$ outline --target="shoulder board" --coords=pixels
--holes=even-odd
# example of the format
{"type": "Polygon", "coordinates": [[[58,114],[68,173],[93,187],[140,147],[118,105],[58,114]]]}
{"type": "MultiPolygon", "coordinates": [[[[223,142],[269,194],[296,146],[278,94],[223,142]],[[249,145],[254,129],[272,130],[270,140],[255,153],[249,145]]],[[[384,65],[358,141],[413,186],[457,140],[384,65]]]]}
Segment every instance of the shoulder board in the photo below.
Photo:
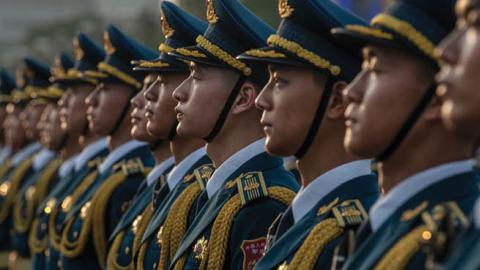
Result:
{"type": "Polygon", "coordinates": [[[434,206],[430,211],[426,211],[422,212],[421,216],[423,221],[430,231],[438,231],[440,226],[446,222],[453,225],[455,227],[467,227],[469,222],[467,217],[460,208],[457,203],[453,201],[449,201],[434,206]]]}
{"type": "Polygon", "coordinates": [[[117,163],[113,166],[113,171],[115,172],[122,171],[124,175],[143,174],[145,174],[147,169],[145,168],[141,159],[139,158],[133,158],[135,159],[123,160],[117,163]]]}
{"type": "Polygon", "coordinates": [[[259,198],[268,196],[268,192],[263,174],[262,172],[248,172],[250,173],[245,173],[239,176],[235,181],[237,185],[239,195],[241,199],[242,205],[244,205],[251,201],[255,200],[259,198]]]}
{"type": "Polygon", "coordinates": [[[206,184],[207,182],[210,178],[214,171],[214,167],[213,164],[205,164],[195,169],[193,174],[194,174],[196,180],[201,189],[201,190],[205,190],[206,184]]]}
{"type": "Polygon", "coordinates": [[[338,225],[341,227],[349,227],[356,226],[360,225],[368,219],[368,215],[363,206],[359,200],[355,199],[356,200],[347,200],[333,207],[332,210],[333,215],[337,221],[338,225]]]}

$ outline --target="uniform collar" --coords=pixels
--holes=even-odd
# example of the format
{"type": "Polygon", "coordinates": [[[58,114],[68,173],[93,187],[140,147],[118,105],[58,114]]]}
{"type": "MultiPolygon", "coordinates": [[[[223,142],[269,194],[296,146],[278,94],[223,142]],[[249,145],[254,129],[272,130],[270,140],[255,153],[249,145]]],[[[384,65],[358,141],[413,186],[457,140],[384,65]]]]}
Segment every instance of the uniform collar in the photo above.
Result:
{"type": "Polygon", "coordinates": [[[41,144],[36,142],[37,143],[32,143],[23,148],[17,153],[13,156],[12,161],[12,165],[15,166],[19,165],[19,164],[35,152],[42,148],[41,144]]]}
{"type": "Polygon", "coordinates": [[[328,171],[314,179],[310,184],[302,188],[295,197],[292,203],[292,211],[295,223],[302,219],[310,210],[314,208],[317,203],[323,198],[338,187],[347,182],[355,178],[365,175],[371,174],[371,160],[359,160],[351,162],[339,166],[328,171]]]}
{"type": "Polygon", "coordinates": [[[47,164],[47,163],[55,157],[56,153],[46,148],[44,148],[36,154],[35,155],[33,161],[33,168],[37,171],[42,170],[47,164]]]}
{"type": "Polygon", "coordinates": [[[60,178],[63,178],[73,171],[75,164],[76,161],[79,154],[75,154],[63,162],[58,171],[58,174],[60,178]]]}
{"type": "Polygon", "coordinates": [[[480,229],[480,199],[478,199],[475,204],[473,214],[474,224],[477,229],[480,229]]]}
{"type": "Polygon", "coordinates": [[[407,178],[398,184],[389,192],[378,199],[371,208],[369,214],[372,230],[375,231],[399,208],[410,199],[420,192],[433,185],[452,176],[467,172],[472,170],[474,165],[473,160],[469,159],[470,160],[465,160],[446,163],[417,173],[407,178]]]}
{"type": "Polygon", "coordinates": [[[91,160],[95,155],[104,150],[107,148],[107,138],[101,138],[92,143],[85,147],[79,155],[75,162],[75,170],[78,171],[83,167],[85,166],[87,162],[91,160]]]}
{"type": "Polygon", "coordinates": [[[146,142],[143,142],[135,140],[131,140],[119,146],[112,151],[102,163],[99,167],[99,171],[101,175],[102,174],[106,172],[116,163],[124,157],[129,153],[137,148],[148,145],[146,142]]]}
{"type": "Polygon", "coordinates": [[[252,143],[238,151],[226,160],[217,168],[208,181],[206,187],[207,194],[210,199],[220,188],[221,188],[223,184],[232,173],[236,171],[239,167],[252,158],[256,156],[265,151],[264,149],[265,143],[265,137],[252,143]]]}
{"type": "Polygon", "coordinates": [[[156,165],[148,175],[146,179],[147,185],[148,187],[152,186],[155,182],[161,175],[165,173],[165,171],[173,165],[174,165],[174,157],[172,156],[161,162],[160,164],[156,165]]]}
{"type": "Polygon", "coordinates": [[[205,147],[201,147],[190,154],[186,157],[173,168],[170,172],[167,179],[167,183],[170,190],[170,191],[174,189],[174,188],[184,177],[187,171],[199,160],[204,156],[206,155],[205,147]]]}
{"type": "Polygon", "coordinates": [[[8,157],[9,157],[12,151],[10,147],[8,146],[3,147],[0,151],[0,164],[4,163],[4,162],[7,158],[8,157]]]}

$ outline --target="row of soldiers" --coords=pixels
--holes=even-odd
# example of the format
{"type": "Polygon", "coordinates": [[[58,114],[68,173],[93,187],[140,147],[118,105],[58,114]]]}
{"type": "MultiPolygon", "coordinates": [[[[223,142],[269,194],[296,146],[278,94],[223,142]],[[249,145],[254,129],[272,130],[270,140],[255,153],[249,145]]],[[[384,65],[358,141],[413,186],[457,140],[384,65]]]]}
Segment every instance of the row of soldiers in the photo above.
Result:
{"type": "Polygon", "coordinates": [[[103,47],[81,32],[73,38],[74,59],[62,53],[51,67],[27,57],[16,82],[4,71],[0,72],[1,103],[5,142],[0,152],[0,244],[3,267],[10,269],[283,269],[480,269],[480,228],[479,177],[473,158],[478,145],[480,116],[476,74],[480,57],[480,1],[470,0],[396,0],[368,23],[329,0],[278,0],[278,11],[281,22],[276,32],[237,0],[206,0],[206,23],[168,1],[160,2],[160,24],[165,40],[153,51],[111,24],[104,30],[103,47]]]}

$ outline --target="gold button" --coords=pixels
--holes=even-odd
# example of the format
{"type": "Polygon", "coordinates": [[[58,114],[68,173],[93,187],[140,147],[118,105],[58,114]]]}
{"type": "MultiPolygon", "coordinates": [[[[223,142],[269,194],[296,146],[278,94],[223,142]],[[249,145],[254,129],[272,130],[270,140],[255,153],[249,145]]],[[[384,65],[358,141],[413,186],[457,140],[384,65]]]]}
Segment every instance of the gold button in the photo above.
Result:
{"type": "Polygon", "coordinates": [[[78,231],[74,231],[73,233],[73,237],[76,238],[78,237],[78,231]]]}
{"type": "Polygon", "coordinates": [[[154,262],[153,267],[152,269],[155,270],[156,268],[156,262],[155,264],[154,262]]]}
{"type": "Polygon", "coordinates": [[[130,249],[128,246],[124,248],[126,249],[124,250],[126,255],[128,255],[130,250],[130,249]]]}

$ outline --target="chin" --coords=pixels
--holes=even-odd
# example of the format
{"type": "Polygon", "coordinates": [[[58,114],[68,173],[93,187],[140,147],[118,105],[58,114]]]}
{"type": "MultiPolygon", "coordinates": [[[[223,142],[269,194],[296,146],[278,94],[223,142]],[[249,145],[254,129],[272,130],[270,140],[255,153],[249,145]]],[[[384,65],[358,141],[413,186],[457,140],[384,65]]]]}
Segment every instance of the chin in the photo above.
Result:
{"type": "Polygon", "coordinates": [[[296,151],[291,149],[291,145],[282,145],[282,143],[276,143],[269,138],[270,137],[267,137],[265,145],[265,149],[267,153],[273,156],[278,156],[285,157],[294,155],[296,151]]]}

